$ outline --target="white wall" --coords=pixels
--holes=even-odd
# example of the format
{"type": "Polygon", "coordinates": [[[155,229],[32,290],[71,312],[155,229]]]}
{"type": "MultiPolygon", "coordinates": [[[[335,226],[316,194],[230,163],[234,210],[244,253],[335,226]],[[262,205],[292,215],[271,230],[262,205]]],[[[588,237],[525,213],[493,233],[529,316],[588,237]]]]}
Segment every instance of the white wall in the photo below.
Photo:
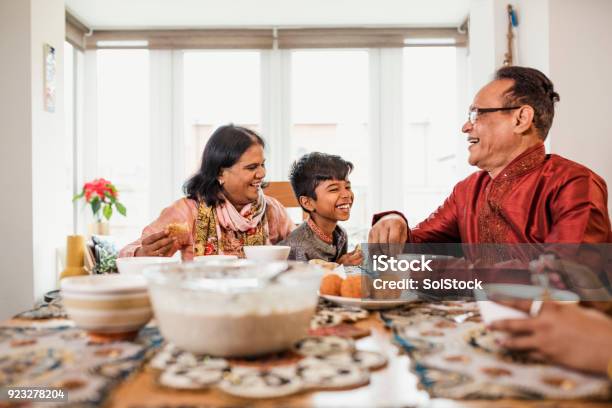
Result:
{"type": "Polygon", "coordinates": [[[518,39],[518,57],[515,62],[516,65],[525,65],[539,70],[549,76],[550,70],[549,48],[550,40],[549,27],[550,21],[549,0],[519,0],[512,2],[518,15],[519,28],[516,34],[518,39]]]}
{"type": "Polygon", "coordinates": [[[470,100],[480,87],[490,80],[496,68],[502,65],[506,46],[507,20],[506,4],[512,4],[518,17],[516,65],[529,66],[540,70],[550,77],[562,99],[556,106],[555,118],[547,142],[547,150],[583,164],[598,173],[608,184],[612,183],[612,162],[609,158],[612,147],[612,122],[608,118],[612,109],[612,81],[609,76],[612,71],[612,27],[609,23],[612,18],[612,0],[516,0],[512,1],[490,0],[472,0],[470,12],[469,88],[471,92],[470,100]]]}
{"type": "Polygon", "coordinates": [[[63,0],[31,0],[31,21],[32,117],[32,205],[34,255],[34,297],[39,298],[46,292],[55,288],[56,284],[55,265],[57,248],[65,244],[65,236],[71,232],[65,230],[67,223],[60,216],[66,212],[60,209],[72,206],[71,197],[62,196],[61,181],[65,176],[63,165],[65,147],[64,128],[65,117],[64,108],[64,68],[65,8],[63,0]],[[43,46],[46,42],[56,48],[56,105],[54,113],[46,112],[43,108],[44,85],[43,80],[44,65],[43,56],[43,46]]]}
{"type": "Polygon", "coordinates": [[[59,186],[64,175],[58,162],[63,159],[64,143],[63,48],[65,27],[64,5],[63,0],[3,0],[0,4],[0,51],[11,63],[0,65],[0,99],[2,108],[0,115],[2,148],[0,152],[0,184],[9,188],[3,190],[3,198],[0,202],[0,244],[5,255],[0,258],[0,321],[33,305],[33,300],[41,297],[44,292],[55,288],[55,271],[56,249],[65,242],[65,223],[58,215],[62,206],[70,205],[70,197],[62,197],[59,186]],[[56,110],[53,114],[43,110],[43,47],[46,42],[55,48],[57,53],[56,84],[56,110]]]}
{"type": "Polygon", "coordinates": [[[612,122],[610,118],[612,111],[612,30],[612,0],[584,0],[579,2],[568,0],[555,0],[550,2],[550,75],[561,97],[551,133],[551,151],[588,166],[606,180],[609,191],[612,184],[612,122]]]}
{"type": "Polygon", "coordinates": [[[9,63],[0,63],[0,125],[0,184],[3,190],[0,202],[0,246],[4,255],[0,259],[0,321],[18,311],[31,306],[33,298],[33,279],[32,207],[31,112],[31,97],[30,2],[20,0],[4,1],[0,2],[0,55],[10,56],[9,63]]]}
{"type": "Polygon", "coordinates": [[[469,100],[471,100],[476,92],[490,80],[491,76],[497,67],[495,59],[496,55],[495,49],[496,45],[496,41],[495,37],[496,31],[494,15],[494,2],[491,0],[473,0],[470,7],[469,28],[469,44],[468,67],[469,76],[468,85],[469,100]]]}

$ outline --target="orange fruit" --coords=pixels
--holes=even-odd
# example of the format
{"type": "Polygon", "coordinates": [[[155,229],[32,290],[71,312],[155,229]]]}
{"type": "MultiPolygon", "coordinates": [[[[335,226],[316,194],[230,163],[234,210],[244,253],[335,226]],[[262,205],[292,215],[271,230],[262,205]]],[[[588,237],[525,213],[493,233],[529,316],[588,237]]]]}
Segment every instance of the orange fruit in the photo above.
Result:
{"type": "Polygon", "coordinates": [[[335,274],[327,274],[322,278],[319,291],[320,291],[320,294],[325,295],[340,296],[340,290],[342,282],[343,281],[341,277],[335,274]]]}
{"type": "Polygon", "coordinates": [[[346,278],[342,283],[340,290],[341,296],[345,297],[358,298],[362,298],[362,279],[361,275],[351,275],[346,278]]]}

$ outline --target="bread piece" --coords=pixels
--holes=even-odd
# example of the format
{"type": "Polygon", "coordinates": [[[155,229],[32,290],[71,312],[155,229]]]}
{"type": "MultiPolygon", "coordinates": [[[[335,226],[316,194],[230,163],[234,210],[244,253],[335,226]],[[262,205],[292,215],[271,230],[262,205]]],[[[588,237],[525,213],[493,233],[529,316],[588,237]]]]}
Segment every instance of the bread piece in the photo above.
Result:
{"type": "Polygon", "coordinates": [[[325,269],[332,270],[336,269],[339,265],[338,263],[326,261],[322,259],[311,259],[310,261],[309,259],[309,264],[318,265],[324,268],[325,269]]]}
{"type": "Polygon", "coordinates": [[[179,245],[185,245],[189,244],[190,239],[189,232],[189,227],[187,223],[171,223],[166,226],[166,230],[171,237],[175,237],[179,245]]]}

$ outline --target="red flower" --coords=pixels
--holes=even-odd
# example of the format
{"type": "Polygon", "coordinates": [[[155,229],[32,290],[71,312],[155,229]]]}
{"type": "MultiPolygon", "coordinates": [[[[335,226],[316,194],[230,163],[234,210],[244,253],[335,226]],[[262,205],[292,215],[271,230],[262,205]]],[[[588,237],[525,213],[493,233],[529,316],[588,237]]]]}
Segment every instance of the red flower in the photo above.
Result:
{"type": "Polygon", "coordinates": [[[83,193],[88,204],[94,196],[97,196],[101,202],[105,203],[109,202],[107,194],[112,197],[116,199],[118,197],[118,193],[116,189],[112,183],[106,179],[100,178],[84,184],[83,193]]]}
{"type": "Polygon", "coordinates": [[[92,210],[94,215],[99,222],[102,213],[109,220],[113,213],[112,207],[122,215],[126,216],[126,209],[118,200],[118,192],[115,186],[110,181],[103,178],[98,178],[84,184],[81,193],[73,197],[73,201],[83,197],[87,203],[91,204],[92,210]]]}

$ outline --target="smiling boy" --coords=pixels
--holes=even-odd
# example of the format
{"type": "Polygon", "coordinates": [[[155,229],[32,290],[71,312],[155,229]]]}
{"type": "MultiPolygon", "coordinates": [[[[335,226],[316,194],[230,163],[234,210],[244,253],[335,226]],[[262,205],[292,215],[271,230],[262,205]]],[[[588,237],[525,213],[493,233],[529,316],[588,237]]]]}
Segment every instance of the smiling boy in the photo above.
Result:
{"type": "Polygon", "coordinates": [[[338,221],[345,221],[349,219],[354,196],[348,176],[353,169],[353,164],[336,155],[314,152],[302,157],[293,164],[290,174],[290,181],[298,202],[304,211],[308,213],[308,219],[297,228],[280,244],[291,246],[289,259],[301,261],[307,261],[313,259],[321,259],[346,265],[360,265],[363,259],[362,253],[359,249],[347,254],[348,240],[347,233],[338,225],[338,221]]]}

